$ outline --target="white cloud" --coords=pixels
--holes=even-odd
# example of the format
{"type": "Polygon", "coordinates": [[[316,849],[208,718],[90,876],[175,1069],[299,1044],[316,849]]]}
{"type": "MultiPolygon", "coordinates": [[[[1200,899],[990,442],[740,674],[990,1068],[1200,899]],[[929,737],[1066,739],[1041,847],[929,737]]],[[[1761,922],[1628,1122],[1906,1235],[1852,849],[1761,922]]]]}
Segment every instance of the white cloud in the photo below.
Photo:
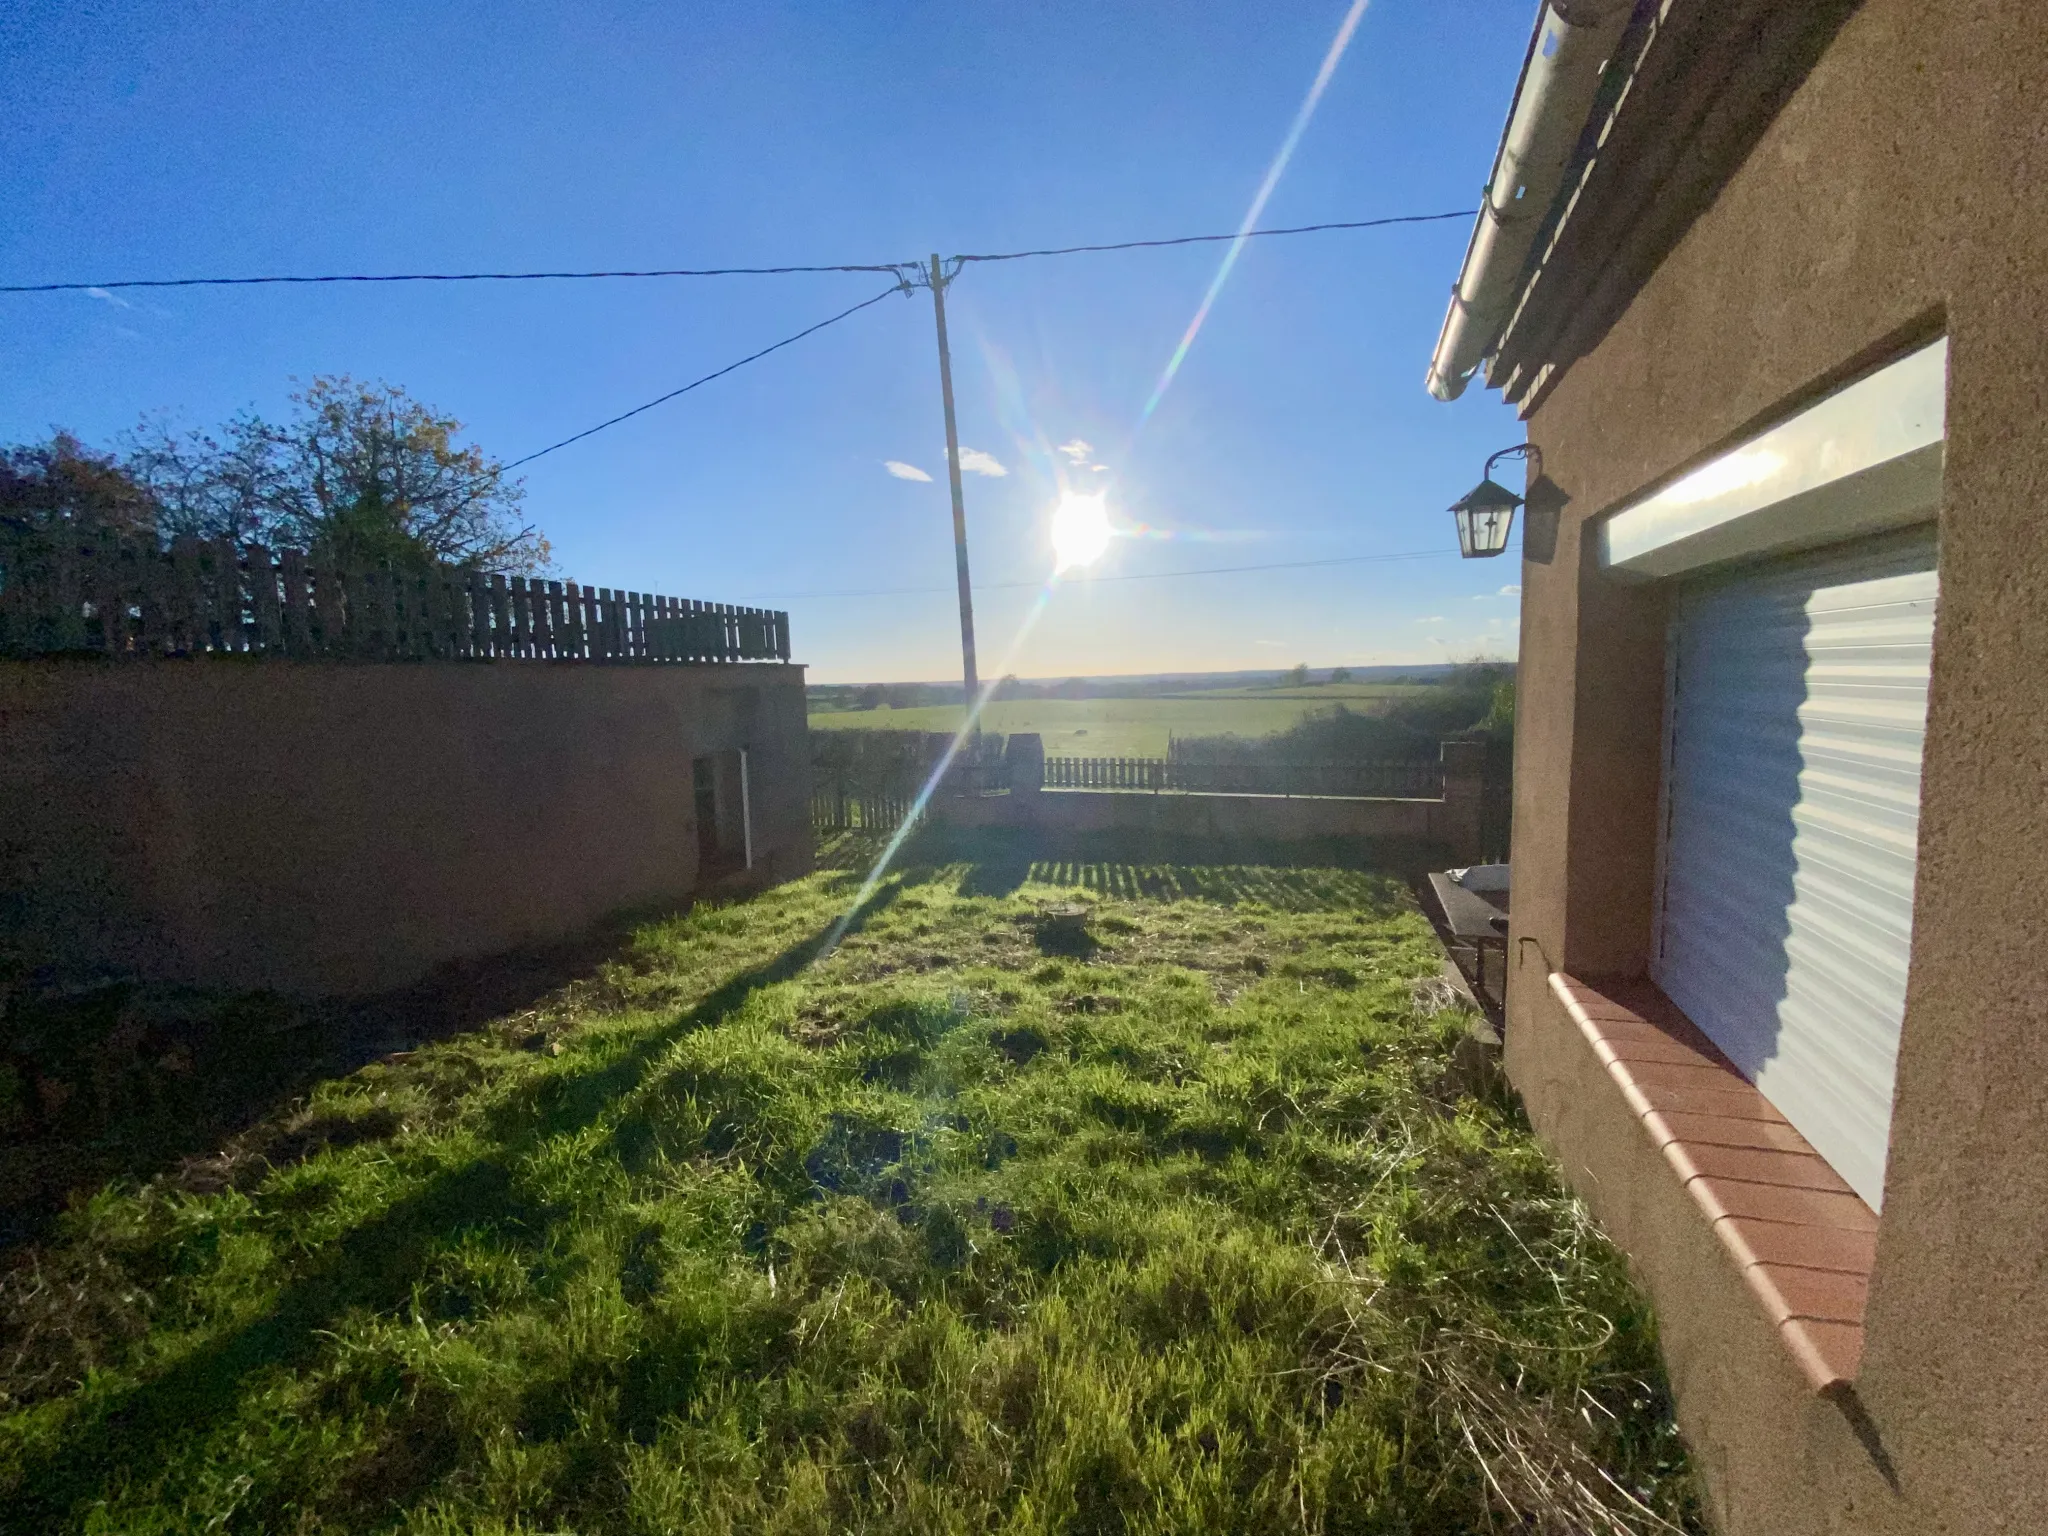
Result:
{"type": "Polygon", "coordinates": [[[1099,472],[1108,472],[1108,466],[1104,464],[1096,463],[1088,466],[1092,471],[1099,472]]]}
{"type": "Polygon", "coordinates": [[[1268,639],[1255,639],[1254,644],[1265,647],[1280,648],[1284,647],[1284,642],[1268,639]]]}
{"type": "Polygon", "coordinates": [[[1090,459],[1094,452],[1092,445],[1082,439],[1076,438],[1057,446],[1056,451],[1064,455],[1077,465],[1084,463],[1090,459]]]}
{"type": "Polygon", "coordinates": [[[1519,597],[1522,590],[1520,584],[1509,584],[1501,587],[1497,595],[1504,597],[1519,597]]]}
{"type": "Polygon", "coordinates": [[[963,472],[990,477],[1005,477],[1009,471],[989,453],[969,447],[962,447],[960,451],[960,467],[963,472]]]}
{"type": "Polygon", "coordinates": [[[1417,618],[1414,622],[1420,624],[1440,623],[1445,621],[1444,616],[1439,615],[1417,618]]]}
{"type": "Polygon", "coordinates": [[[932,476],[916,466],[902,461],[886,460],[883,465],[890,475],[903,480],[928,483],[932,481],[932,476]]]}
{"type": "Polygon", "coordinates": [[[130,301],[99,287],[90,287],[85,290],[86,296],[105,302],[111,306],[122,309],[129,309],[133,307],[130,301]]]}

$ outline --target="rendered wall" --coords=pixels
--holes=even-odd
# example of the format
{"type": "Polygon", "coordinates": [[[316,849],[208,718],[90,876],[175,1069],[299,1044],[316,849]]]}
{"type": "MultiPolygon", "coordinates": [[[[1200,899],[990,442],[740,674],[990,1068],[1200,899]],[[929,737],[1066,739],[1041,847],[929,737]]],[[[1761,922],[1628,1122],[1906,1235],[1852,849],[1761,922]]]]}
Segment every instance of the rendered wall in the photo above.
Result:
{"type": "Polygon", "coordinates": [[[1534,1117],[1656,1297],[1683,1425],[1708,1477],[1718,1521],[1728,1533],[2048,1531],[2048,1004],[2038,978],[2048,904],[2048,433],[2048,207],[2032,190],[2048,184],[2048,16],[2035,0],[1945,6],[1866,0],[1757,146],[1597,348],[1565,371],[1531,416],[1530,432],[1565,503],[1550,558],[1525,562],[1514,826],[1515,900],[1507,1065],[1534,1117]],[[1843,1405],[1811,1397],[1688,1202],[1543,984],[1546,964],[1582,974],[1644,975],[1652,920],[1665,590],[1612,583],[1593,568],[1587,521],[1682,472],[1839,382],[1946,330],[1950,362],[1937,624],[1924,773],[1914,939],[1885,1200],[1856,1393],[1843,1405]]]}
{"type": "Polygon", "coordinates": [[[608,666],[530,662],[366,664],[205,659],[144,662],[60,661],[0,663],[0,942],[34,965],[303,994],[361,993],[410,983],[438,963],[568,936],[614,911],[686,899],[699,884],[690,761],[699,754],[748,747],[757,879],[779,879],[809,867],[808,772],[802,668],[782,665],[608,666]]]}

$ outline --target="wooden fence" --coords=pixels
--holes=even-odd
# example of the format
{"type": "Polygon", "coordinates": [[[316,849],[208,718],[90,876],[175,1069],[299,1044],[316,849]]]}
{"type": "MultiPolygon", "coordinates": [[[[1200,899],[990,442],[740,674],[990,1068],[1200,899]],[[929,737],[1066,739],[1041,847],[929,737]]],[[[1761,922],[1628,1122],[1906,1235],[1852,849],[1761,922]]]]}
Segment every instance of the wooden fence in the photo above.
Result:
{"type": "Polygon", "coordinates": [[[438,565],[423,570],[321,563],[304,552],[185,538],[165,552],[149,546],[60,544],[31,551],[9,550],[0,566],[0,654],[25,655],[83,652],[122,656],[249,654],[374,660],[503,658],[616,662],[788,661],[791,640],[787,613],[438,565]]]}
{"type": "Polygon", "coordinates": [[[1437,758],[1348,763],[1191,762],[1175,759],[1047,757],[1043,786],[1048,790],[1075,789],[1356,798],[1440,798],[1443,793],[1443,767],[1437,758]]]}
{"type": "MultiPolygon", "coordinates": [[[[920,793],[953,740],[950,734],[856,729],[811,731],[812,823],[819,830],[881,829],[894,831],[911,814],[920,793]]],[[[976,795],[1009,787],[1004,735],[984,733],[963,743],[949,766],[940,794],[976,795]]]]}

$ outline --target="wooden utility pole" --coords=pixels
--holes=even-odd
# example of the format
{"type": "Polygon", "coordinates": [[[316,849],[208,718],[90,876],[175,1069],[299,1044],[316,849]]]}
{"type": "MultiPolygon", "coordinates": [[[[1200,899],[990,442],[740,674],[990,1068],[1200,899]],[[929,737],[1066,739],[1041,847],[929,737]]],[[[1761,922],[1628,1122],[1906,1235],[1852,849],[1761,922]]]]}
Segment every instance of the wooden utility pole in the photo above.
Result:
{"type": "Polygon", "coordinates": [[[947,455],[956,556],[966,709],[973,711],[979,690],[961,471],[944,300],[945,277],[940,258],[935,252],[930,258],[929,283],[934,300],[947,455]]]}

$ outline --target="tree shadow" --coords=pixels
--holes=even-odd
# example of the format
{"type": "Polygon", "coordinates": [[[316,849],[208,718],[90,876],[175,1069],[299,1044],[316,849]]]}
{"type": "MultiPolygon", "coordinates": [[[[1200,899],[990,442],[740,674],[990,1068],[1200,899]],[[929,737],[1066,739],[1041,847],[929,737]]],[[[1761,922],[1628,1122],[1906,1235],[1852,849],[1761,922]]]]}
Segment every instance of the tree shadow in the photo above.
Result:
{"type": "MultiPolygon", "coordinates": [[[[766,962],[738,973],[661,1028],[648,1033],[627,1051],[585,1070],[550,1075],[511,1095],[494,1110],[488,1122],[494,1135],[503,1140],[542,1140],[588,1127],[611,1104],[637,1087],[653,1061],[674,1042],[697,1029],[711,1027],[733,1014],[756,992],[795,978],[819,958],[833,935],[834,924],[827,924],[766,962]]],[[[840,938],[857,933],[899,898],[900,885],[881,885],[853,915],[840,938]]]]}
{"type": "Polygon", "coordinates": [[[538,1250],[551,1213],[521,1198],[505,1162],[491,1157],[448,1171],[329,1244],[320,1262],[294,1279],[264,1314],[190,1352],[145,1383],[102,1399],[43,1454],[25,1454],[10,1499],[11,1514],[23,1530],[60,1530],[115,1477],[143,1482],[160,1470],[172,1446],[207,1429],[235,1404],[244,1380],[262,1368],[303,1366],[335,1322],[351,1310],[388,1311],[404,1301],[434,1252],[457,1233],[486,1232],[526,1251],[538,1250]]]}
{"type": "MultiPolygon", "coordinates": [[[[796,977],[821,953],[833,928],[828,924],[760,964],[739,972],[623,1054],[585,1069],[552,1073],[495,1108],[485,1126],[495,1144],[486,1154],[433,1176],[426,1184],[326,1244],[309,1267],[293,1277],[263,1314],[191,1351],[148,1379],[100,1399],[48,1443],[22,1452],[9,1512],[26,1530],[59,1529],[115,1477],[142,1483],[161,1471],[176,1443],[202,1433],[233,1409],[247,1380],[258,1370],[305,1365],[337,1322],[351,1312],[389,1312],[407,1299],[436,1254],[467,1233],[482,1234],[538,1258],[560,1213],[523,1195],[512,1171],[545,1141],[586,1128],[642,1081],[663,1050],[688,1033],[716,1024],[739,1009],[753,993],[796,977]]],[[[856,932],[897,899],[898,886],[880,888],[853,916],[845,932],[856,932]]]]}
{"type": "Polygon", "coordinates": [[[463,1033],[526,1009],[625,956],[639,927],[688,908],[666,905],[619,912],[569,940],[443,964],[414,985],[378,994],[305,1002],[266,992],[229,992],[110,979],[84,984],[34,976],[7,996],[0,1022],[0,1252],[46,1236],[55,1218],[76,1196],[116,1179],[144,1180],[207,1154],[278,1112],[323,1080],[345,1076],[384,1056],[463,1033]]]}

